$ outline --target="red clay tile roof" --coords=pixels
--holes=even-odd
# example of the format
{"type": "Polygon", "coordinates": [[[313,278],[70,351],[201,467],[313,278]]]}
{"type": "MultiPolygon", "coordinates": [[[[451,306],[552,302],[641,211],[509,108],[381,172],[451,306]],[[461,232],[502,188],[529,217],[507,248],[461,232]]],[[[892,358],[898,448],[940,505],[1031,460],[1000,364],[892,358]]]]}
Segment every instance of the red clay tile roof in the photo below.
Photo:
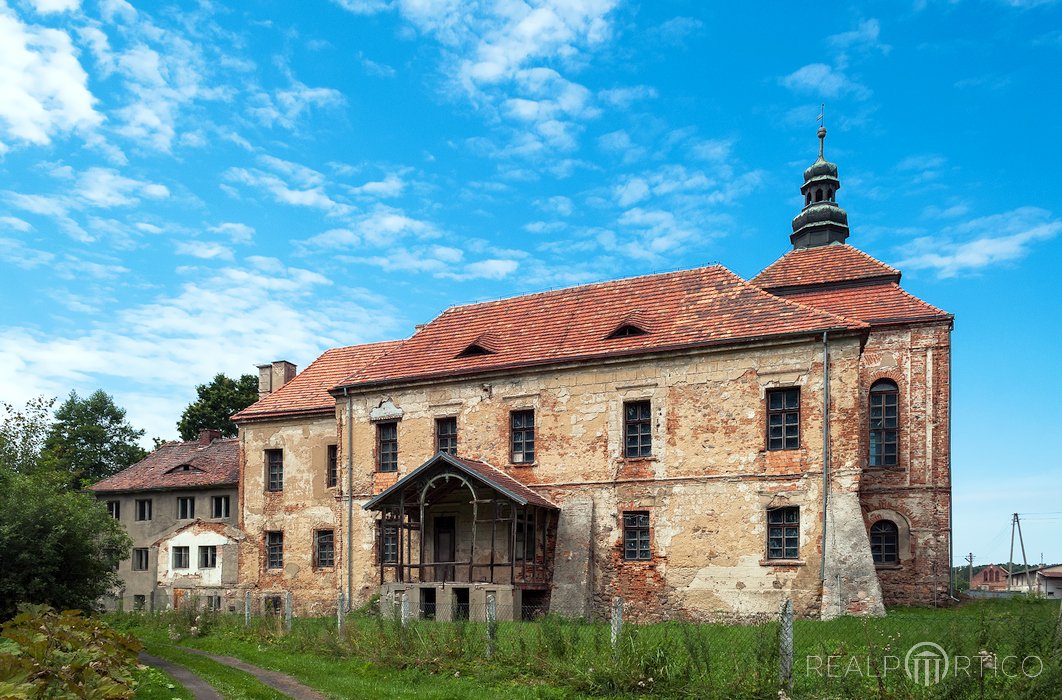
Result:
{"type": "Polygon", "coordinates": [[[116,492],[236,486],[239,479],[239,450],[238,439],[216,439],[204,447],[197,441],[165,443],[138,463],[89,487],[93,492],[116,492]],[[190,465],[193,469],[170,471],[185,464],[190,465]]]}
{"type": "Polygon", "coordinates": [[[835,288],[786,294],[784,298],[795,301],[839,315],[863,321],[873,325],[902,321],[941,320],[951,319],[952,315],[921,300],[906,292],[894,283],[887,283],[835,288]]]}
{"type": "Polygon", "coordinates": [[[495,490],[507,495],[521,505],[535,505],[559,511],[557,506],[504,472],[484,462],[454,456],[439,452],[418,467],[363,505],[364,510],[374,510],[379,505],[400,493],[408,486],[413,484],[420,488],[422,477],[435,470],[442,471],[448,468],[455,468],[495,490]]]}
{"type": "Polygon", "coordinates": [[[328,393],[329,389],[341,380],[399,345],[403,341],[389,341],[331,349],[326,351],[303,371],[278,390],[234,415],[233,420],[237,422],[296,414],[333,412],[337,401],[328,393]]]}
{"type": "Polygon", "coordinates": [[[787,287],[809,286],[878,278],[896,283],[900,282],[900,272],[852,246],[843,244],[816,247],[790,251],[750,280],[753,284],[769,291],[787,287]]]}
{"type": "Polygon", "coordinates": [[[346,377],[339,385],[357,386],[438,376],[456,376],[511,368],[731,343],[765,337],[820,332],[827,329],[865,329],[863,322],[844,318],[770,295],[719,265],[691,270],[618,280],[448,309],[394,350],[346,377]],[[605,338],[632,315],[648,333],[609,339],[605,338]],[[462,357],[457,355],[489,331],[489,353],[462,357]]]}

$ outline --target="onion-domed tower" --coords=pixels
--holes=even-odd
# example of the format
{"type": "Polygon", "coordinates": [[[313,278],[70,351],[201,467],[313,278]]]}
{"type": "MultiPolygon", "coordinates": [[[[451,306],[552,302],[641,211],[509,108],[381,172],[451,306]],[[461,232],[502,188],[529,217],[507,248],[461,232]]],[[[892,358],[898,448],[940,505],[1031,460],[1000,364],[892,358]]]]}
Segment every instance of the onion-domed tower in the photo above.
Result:
{"type": "Polygon", "coordinates": [[[803,210],[793,219],[791,241],[795,250],[845,242],[849,235],[847,213],[836,204],[836,193],[840,186],[837,165],[824,159],[824,141],[827,130],[823,127],[817,131],[820,142],[819,156],[815,162],[804,171],[804,183],[801,188],[805,203],[803,210]]]}

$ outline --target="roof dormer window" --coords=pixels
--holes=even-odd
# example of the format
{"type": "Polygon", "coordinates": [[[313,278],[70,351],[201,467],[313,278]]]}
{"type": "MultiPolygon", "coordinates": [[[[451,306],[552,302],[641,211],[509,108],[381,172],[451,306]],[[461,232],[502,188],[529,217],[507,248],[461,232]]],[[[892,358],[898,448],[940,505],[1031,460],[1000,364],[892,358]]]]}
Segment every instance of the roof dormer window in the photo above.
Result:
{"type": "Polygon", "coordinates": [[[191,472],[192,471],[203,471],[189,464],[185,463],[176,466],[168,470],[167,473],[191,472]]]}
{"type": "Polygon", "coordinates": [[[471,357],[492,354],[492,351],[477,343],[473,342],[458,354],[456,357],[459,358],[471,357]]]}
{"type": "Polygon", "coordinates": [[[632,324],[623,324],[608,335],[607,339],[621,338],[625,337],[646,335],[647,331],[639,327],[632,324]]]}
{"type": "Polygon", "coordinates": [[[482,334],[475,339],[459,353],[455,356],[458,358],[472,357],[493,354],[497,351],[497,343],[493,334],[488,331],[482,334]]]}

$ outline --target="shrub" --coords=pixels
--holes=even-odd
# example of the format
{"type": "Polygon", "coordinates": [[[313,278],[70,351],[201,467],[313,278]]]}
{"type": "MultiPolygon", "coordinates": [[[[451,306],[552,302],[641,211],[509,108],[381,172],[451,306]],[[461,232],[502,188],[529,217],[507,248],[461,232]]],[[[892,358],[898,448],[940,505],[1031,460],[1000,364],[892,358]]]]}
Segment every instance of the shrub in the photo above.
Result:
{"type": "Polygon", "coordinates": [[[48,606],[23,606],[19,614],[0,628],[0,697],[18,699],[27,698],[80,698],[84,699],[131,698],[133,694],[136,658],[141,646],[136,639],[120,633],[97,620],[83,617],[79,611],[57,612],[48,606]]]}

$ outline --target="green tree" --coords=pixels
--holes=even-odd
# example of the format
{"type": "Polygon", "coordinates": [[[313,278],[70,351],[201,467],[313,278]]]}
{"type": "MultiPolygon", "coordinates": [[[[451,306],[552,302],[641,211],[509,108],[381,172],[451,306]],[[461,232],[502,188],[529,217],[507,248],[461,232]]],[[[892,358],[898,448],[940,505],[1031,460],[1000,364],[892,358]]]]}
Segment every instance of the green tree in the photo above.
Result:
{"type": "Polygon", "coordinates": [[[209,384],[198,385],[196,389],[198,398],[185,408],[177,425],[182,440],[196,440],[201,429],[219,429],[224,437],[233,437],[237,435],[237,426],[229,419],[232,415],[250,405],[258,400],[258,379],[254,375],[246,374],[234,380],[219,372],[209,384]]]}
{"type": "Polygon", "coordinates": [[[0,621],[15,614],[17,603],[47,604],[59,609],[94,609],[101,598],[121,582],[114,570],[119,561],[129,557],[132,543],[119,521],[109,516],[103,503],[91,495],[67,489],[67,474],[40,469],[30,474],[8,472],[0,491],[0,621]]]}
{"type": "Polygon", "coordinates": [[[137,442],[144,434],[144,430],[136,430],[126,420],[126,411],[115,404],[110,396],[99,389],[86,398],[82,399],[75,392],[57,409],[54,422],[48,431],[42,453],[42,460],[67,476],[71,485],[75,487],[87,486],[122,470],[147,456],[145,451],[137,442]]]}
{"type": "Polygon", "coordinates": [[[30,473],[38,467],[39,458],[51,420],[51,410],[55,400],[42,397],[37,397],[27,402],[24,408],[20,410],[5,402],[0,402],[0,470],[17,473],[30,473]]]}

